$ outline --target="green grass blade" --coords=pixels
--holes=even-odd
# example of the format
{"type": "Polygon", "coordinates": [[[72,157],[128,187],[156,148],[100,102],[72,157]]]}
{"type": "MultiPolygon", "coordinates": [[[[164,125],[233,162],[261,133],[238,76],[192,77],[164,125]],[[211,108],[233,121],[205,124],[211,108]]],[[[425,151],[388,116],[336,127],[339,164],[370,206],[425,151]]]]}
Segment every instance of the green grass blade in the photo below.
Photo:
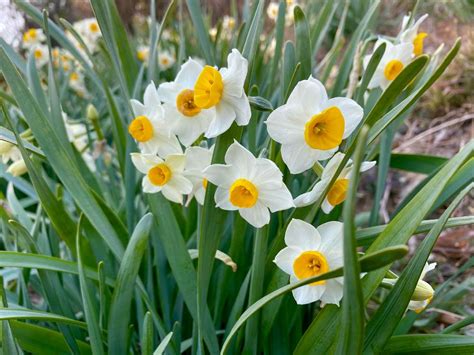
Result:
{"type": "MultiPolygon", "coordinates": [[[[336,354],[346,354],[349,352],[360,353],[363,344],[364,330],[364,306],[360,278],[361,278],[358,260],[355,233],[355,215],[357,190],[359,182],[360,174],[352,174],[347,197],[343,208],[344,250],[344,265],[345,265],[342,306],[342,313],[340,338],[338,342],[336,354]]],[[[364,155],[366,138],[368,133],[368,127],[364,125],[358,138],[353,167],[354,171],[360,171],[360,167],[362,163],[364,155]]]]}
{"type": "Polygon", "coordinates": [[[438,170],[443,165],[447,162],[448,159],[443,157],[430,155],[413,154],[399,153],[391,154],[390,163],[390,167],[396,169],[424,174],[428,175],[438,170]]]}
{"type": "Polygon", "coordinates": [[[275,48],[274,55],[272,60],[270,76],[270,84],[268,87],[268,93],[274,88],[275,79],[277,78],[277,71],[279,64],[282,52],[285,28],[286,1],[281,0],[279,6],[278,17],[277,17],[275,33],[275,48]]]}
{"type": "Polygon", "coordinates": [[[371,80],[382,58],[386,48],[386,44],[382,42],[382,44],[378,46],[372,55],[366,69],[365,70],[360,84],[357,90],[355,99],[359,104],[363,106],[364,100],[364,95],[371,80]]]}
{"type": "Polygon", "coordinates": [[[152,353],[153,345],[153,324],[151,314],[152,313],[148,312],[145,315],[143,323],[143,333],[141,341],[141,352],[143,355],[147,355],[152,353]]]}
{"type": "Polygon", "coordinates": [[[148,245],[148,237],[152,224],[152,218],[151,214],[146,214],[138,223],[134,231],[128,244],[119,269],[115,286],[111,301],[110,312],[108,323],[108,344],[110,353],[116,354],[128,352],[127,347],[127,335],[130,317],[131,302],[134,288],[129,286],[134,284],[137,277],[143,254],[148,245]]]}
{"type": "Polygon", "coordinates": [[[118,237],[91,194],[88,186],[83,178],[81,173],[73,163],[74,158],[69,155],[68,149],[55,133],[50,121],[41,111],[38,104],[32,96],[25,83],[4,51],[0,48],[0,66],[6,80],[20,105],[24,115],[41,147],[58,176],[75,199],[77,203],[94,227],[104,239],[116,257],[120,258],[123,253],[123,247],[120,242],[118,237]]]}
{"type": "Polygon", "coordinates": [[[161,342],[157,348],[153,353],[153,355],[163,355],[173,335],[173,332],[171,332],[166,335],[166,336],[161,342]]]}
{"type": "Polygon", "coordinates": [[[79,321],[59,315],[51,313],[39,311],[24,309],[0,308],[0,320],[17,320],[21,319],[28,320],[36,320],[46,322],[50,322],[66,324],[76,326],[82,328],[87,328],[87,323],[79,321]]]}
{"type": "Polygon", "coordinates": [[[450,355],[454,354],[459,355],[471,355],[474,351],[474,338],[469,336],[451,335],[425,334],[420,335],[403,335],[392,337],[384,349],[384,353],[411,354],[425,354],[450,355]]]}
{"type": "Polygon", "coordinates": [[[80,240],[81,236],[81,222],[83,217],[81,214],[78,224],[76,237],[77,259],[80,287],[84,312],[88,330],[92,350],[94,354],[104,354],[101,333],[97,315],[96,305],[94,305],[93,298],[94,293],[89,287],[85,274],[81,251],[81,244],[80,240]]]}
{"type": "Polygon", "coordinates": [[[302,9],[297,5],[294,10],[295,33],[296,43],[296,61],[301,63],[301,69],[299,73],[299,80],[303,80],[308,78],[312,74],[311,65],[312,59],[312,55],[310,37],[308,25],[305,15],[302,9]]]}
{"type": "Polygon", "coordinates": [[[199,0],[186,0],[186,2],[198,39],[200,45],[201,51],[202,56],[206,59],[207,64],[212,65],[216,64],[214,51],[212,49],[211,42],[209,36],[209,30],[205,24],[204,18],[199,0]]]}
{"type": "Polygon", "coordinates": [[[331,92],[331,97],[340,96],[344,87],[345,87],[349,77],[351,70],[355,53],[357,49],[358,44],[361,40],[375,13],[380,1],[376,0],[371,6],[360,22],[351,39],[345,52],[342,60],[337,78],[333,88],[331,92]]]}
{"type": "MultiPolygon", "coordinates": [[[[53,330],[21,321],[10,321],[11,326],[15,336],[22,350],[36,354],[47,355],[70,354],[70,350],[62,334],[53,330]]],[[[80,353],[81,354],[92,354],[90,346],[85,342],[81,341],[77,341],[80,353]]]]}
{"type": "MultiPolygon", "coordinates": [[[[197,322],[198,316],[196,293],[197,292],[196,273],[186,245],[183,238],[178,224],[172,210],[169,202],[159,193],[148,198],[149,204],[160,232],[158,233],[174,277],[177,283],[186,305],[194,320],[197,322]]],[[[207,306],[203,311],[204,316],[202,321],[203,327],[203,335],[207,345],[211,352],[218,352],[218,345],[213,324],[207,306]]],[[[199,254],[199,263],[202,259],[202,254],[199,254]]],[[[211,258],[214,260],[215,252],[211,258]]]]}
{"type": "Polygon", "coordinates": [[[312,50],[312,59],[316,58],[316,56],[325,38],[337,8],[339,4],[339,1],[326,1],[319,13],[314,25],[311,29],[311,41],[313,49],[312,50]]]}

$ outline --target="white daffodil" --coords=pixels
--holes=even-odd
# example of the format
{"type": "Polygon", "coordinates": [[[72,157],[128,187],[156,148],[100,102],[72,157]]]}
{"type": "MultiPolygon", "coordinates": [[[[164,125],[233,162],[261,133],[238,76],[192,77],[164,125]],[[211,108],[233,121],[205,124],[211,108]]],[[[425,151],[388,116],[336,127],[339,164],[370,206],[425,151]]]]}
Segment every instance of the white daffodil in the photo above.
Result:
{"type": "Polygon", "coordinates": [[[202,109],[197,106],[194,101],[194,85],[203,68],[199,63],[190,58],[183,64],[174,82],[166,83],[162,83],[158,89],[158,94],[164,103],[165,116],[171,121],[171,131],[176,134],[183,145],[189,146],[202,134],[206,131],[215,115],[215,108],[206,109],[202,109]]]}
{"type": "Polygon", "coordinates": [[[167,50],[163,50],[158,53],[158,63],[160,67],[162,70],[166,70],[172,67],[176,61],[175,57],[172,53],[167,50]]]}
{"type": "Polygon", "coordinates": [[[278,16],[279,8],[279,4],[275,2],[270,2],[267,8],[267,10],[266,12],[269,19],[275,22],[276,22],[278,16]]]}
{"type": "Polygon", "coordinates": [[[185,176],[193,183],[193,189],[187,199],[191,201],[192,197],[195,197],[197,202],[201,205],[203,205],[208,181],[204,176],[204,170],[211,165],[214,146],[209,149],[197,146],[193,146],[186,149],[185,153],[186,157],[185,176]]]}
{"type": "Polygon", "coordinates": [[[42,67],[46,64],[47,64],[49,60],[48,47],[44,45],[39,44],[31,48],[31,50],[34,56],[36,66],[38,69],[42,67]]]}
{"type": "Polygon", "coordinates": [[[9,161],[13,161],[14,162],[19,160],[22,158],[21,153],[17,146],[9,142],[0,140],[0,155],[3,163],[5,164],[9,162],[9,161]]]}
{"type": "Polygon", "coordinates": [[[76,122],[70,122],[66,114],[63,112],[63,118],[68,139],[75,147],[80,154],[86,164],[91,171],[95,173],[96,169],[95,160],[88,146],[87,128],[85,124],[76,122]]]}
{"type": "Polygon", "coordinates": [[[28,172],[27,167],[25,162],[23,159],[19,159],[11,164],[7,169],[6,172],[16,177],[24,174],[28,172]]]}
{"type": "Polygon", "coordinates": [[[259,228],[269,223],[270,219],[269,211],[274,212],[288,209],[294,206],[290,192],[283,182],[281,170],[270,160],[262,158],[256,158],[245,148],[235,141],[228,149],[225,156],[225,164],[214,164],[205,169],[204,174],[206,179],[217,186],[215,197],[216,206],[225,210],[238,210],[243,219],[255,227],[259,228]]]}
{"type": "Polygon", "coordinates": [[[402,26],[402,31],[399,36],[400,43],[406,43],[413,44],[413,55],[416,56],[423,54],[423,49],[424,39],[429,35],[425,32],[418,32],[419,28],[422,23],[428,16],[428,14],[425,14],[418,19],[412,26],[408,26],[409,16],[404,16],[402,26]]]}
{"type": "Polygon", "coordinates": [[[131,158],[133,163],[138,170],[145,175],[142,181],[142,188],[145,193],[153,193],[162,192],[165,198],[171,201],[182,204],[183,200],[183,194],[188,194],[192,191],[193,185],[183,174],[186,158],[184,154],[169,154],[164,160],[153,154],[132,153],[131,158]]]}
{"type": "Polygon", "coordinates": [[[71,72],[69,76],[69,85],[72,90],[80,97],[84,98],[88,98],[89,94],[86,87],[83,73],[81,71],[77,70],[72,72],[71,72]]]}
{"type": "MultiPolygon", "coordinates": [[[[313,186],[312,190],[297,197],[294,201],[296,207],[302,207],[310,205],[317,201],[330,183],[345,154],[337,152],[327,164],[322,173],[320,181],[313,186]]],[[[349,159],[346,165],[342,170],[340,174],[326,196],[322,204],[322,210],[327,214],[329,214],[335,206],[340,204],[345,200],[349,184],[353,171],[353,167],[352,160],[349,159]]],[[[366,171],[375,166],[376,162],[374,160],[369,162],[363,162],[360,168],[360,172],[366,171]]]]}
{"type": "Polygon", "coordinates": [[[46,40],[46,36],[41,28],[29,28],[23,35],[23,41],[22,43],[24,48],[28,48],[26,49],[32,48],[42,43],[46,40]]]}
{"type": "Polygon", "coordinates": [[[93,53],[98,49],[97,44],[98,39],[101,37],[101,33],[100,28],[95,18],[88,18],[78,21],[73,24],[73,27],[81,37],[89,50],[93,53]]]}
{"type": "Polygon", "coordinates": [[[136,100],[132,99],[131,104],[135,117],[130,124],[128,130],[130,134],[138,143],[139,148],[143,153],[158,154],[163,157],[177,152],[181,152],[181,147],[176,137],[170,133],[169,124],[165,121],[163,108],[154,83],[152,81],[147,87],[144,94],[144,102],[143,104],[136,100]]]}
{"type": "Polygon", "coordinates": [[[293,174],[300,173],[312,167],[316,161],[328,159],[338,150],[339,144],[353,132],[360,122],[363,116],[363,109],[354,101],[348,98],[338,97],[329,99],[322,83],[311,77],[307,80],[300,81],[293,90],[286,104],[278,108],[271,113],[266,121],[268,132],[271,138],[281,144],[281,152],[283,160],[293,174]]]}
{"type": "MultiPolygon", "coordinates": [[[[285,242],[287,247],[281,250],[276,256],[274,261],[278,267],[286,273],[290,275],[290,283],[294,283],[298,281],[325,273],[340,267],[343,265],[343,224],[339,222],[333,221],[323,224],[316,228],[310,224],[298,219],[292,219],[285,233],[285,242]]],[[[334,304],[338,305],[343,295],[343,277],[315,282],[298,288],[292,291],[297,304],[307,304],[320,300],[326,304],[334,304]]]]}
{"type": "Polygon", "coordinates": [[[223,18],[222,26],[223,30],[228,32],[229,33],[233,33],[231,32],[235,29],[236,23],[235,18],[227,15],[223,18]]]}
{"type": "Polygon", "coordinates": [[[243,88],[245,80],[247,75],[248,65],[247,59],[244,58],[237,49],[233,49],[227,58],[228,64],[228,68],[222,68],[219,70],[211,66],[206,65],[201,72],[194,86],[194,102],[200,109],[209,109],[214,107],[216,111],[216,115],[205,134],[206,138],[213,138],[228,130],[235,120],[240,127],[248,124],[251,116],[250,105],[243,88]]]}
{"type": "Polygon", "coordinates": [[[137,48],[137,56],[138,60],[144,63],[147,63],[149,59],[149,53],[150,49],[149,46],[143,45],[139,45],[137,48]]]}
{"type": "Polygon", "coordinates": [[[428,305],[431,301],[434,295],[434,291],[430,284],[422,280],[427,273],[435,269],[437,263],[426,263],[423,269],[419,280],[408,306],[408,309],[415,311],[417,313],[421,313],[428,305]]]}
{"type": "MultiPolygon", "coordinates": [[[[403,43],[395,45],[383,39],[378,39],[374,46],[374,52],[381,43],[386,43],[386,49],[382,58],[380,61],[368,86],[369,89],[380,87],[385,90],[389,85],[400,73],[411,60],[414,47],[412,43],[403,43]]],[[[367,55],[363,60],[364,68],[367,68],[371,55],[367,55]]]]}

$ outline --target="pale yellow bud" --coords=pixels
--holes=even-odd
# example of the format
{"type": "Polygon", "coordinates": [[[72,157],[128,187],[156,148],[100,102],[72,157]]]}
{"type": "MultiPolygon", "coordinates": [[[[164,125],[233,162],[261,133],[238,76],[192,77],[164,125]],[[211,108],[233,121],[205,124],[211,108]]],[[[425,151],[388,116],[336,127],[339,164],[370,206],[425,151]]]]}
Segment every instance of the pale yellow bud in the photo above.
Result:
{"type": "Polygon", "coordinates": [[[424,301],[432,298],[434,294],[434,290],[431,286],[431,285],[426,282],[422,280],[419,280],[414,292],[411,298],[411,300],[416,301],[424,301]]]}
{"type": "Polygon", "coordinates": [[[28,171],[25,163],[23,159],[20,159],[12,164],[8,167],[7,172],[16,177],[24,174],[28,171]]]}
{"type": "Polygon", "coordinates": [[[0,155],[6,154],[7,153],[12,149],[14,145],[12,143],[5,141],[0,140],[0,155]]]}

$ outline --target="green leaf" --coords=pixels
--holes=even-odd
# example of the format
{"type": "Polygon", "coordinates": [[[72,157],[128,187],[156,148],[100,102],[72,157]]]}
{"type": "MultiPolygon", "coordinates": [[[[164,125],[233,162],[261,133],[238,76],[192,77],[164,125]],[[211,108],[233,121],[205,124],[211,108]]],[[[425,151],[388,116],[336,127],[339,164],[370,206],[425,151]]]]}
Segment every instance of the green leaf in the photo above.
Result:
{"type": "MultiPolygon", "coordinates": [[[[44,355],[66,355],[70,354],[70,350],[62,334],[56,331],[43,327],[20,321],[10,321],[11,326],[15,336],[22,350],[26,351],[33,354],[44,355]]],[[[85,342],[77,340],[77,343],[81,354],[92,354],[90,346],[85,342]]]]}
{"type": "MultiPolygon", "coordinates": [[[[158,227],[160,239],[174,277],[188,309],[194,320],[197,322],[198,316],[196,294],[197,290],[196,273],[186,245],[183,238],[178,224],[172,210],[169,202],[161,194],[149,195],[148,201],[158,227]]],[[[211,352],[218,352],[218,345],[213,324],[207,306],[203,311],[204,317],[202,321],[204,331],[203,332],[204,339],[211,352]]],[[[202,254],[199,254],[199,261],[202,261],[202,254]]],[[[208,188],[212,185],[208,184],[208,188]]]]}
{"type": "MultiPolygon", "coordinates": [[[[15,133],[3,127],[0,127],[0,140],[8,142],[13,144],[18,145],[18,143],[16,138],[15,133]]],[[[44,153],[37,147],[27,141],[23,139],[21,139],[21,143],[22,142],[25,149],[41,158],[45,158],[44,153]]],[[[9,113],[6,109],[3,113],[5,117],[9,113]]]]}
{"type": "Polygon", "coordinates": [[[0,48],[0,67],[6,80],[10,87],[33,133],[56,173],[59,177],[89,220],[106,242],[116,257],[120,258],[123,254],[123,248],[113,228],[107,220],[100,208],[89,191],[89,187],[74,162],[74,157],[71,157],[69,153],[70,145],[68,149],[62,140],[56,135],[55,130],[52,126],[50,120],[42,113],[38,104],[32,96],[25,83],[4,51],[0,48]]]}
{"type": "Polygon", "coordinates": [[[449,206],[417,248],[415,254],[401,274],[393,288],[367,324],[366,335],[364,346],[365,353],[376,354],[382,352],[383,348],[396,328],[400,320],[403,316],[418,282],[424,266],[441,232],[449,217],[467,193],[474,187],[474,183],[463,190],[449,206]]]}
{"type": "Polygon", "coordinates": [[[201,10],[200,0],[186,0],[186,3],[197,35],[201,50],[201,54],[206,60],[207,64],[212,65],[216,64],[215,59],[214,52],[212,49],[211,42],[209,36],[209,30],[204,22],[204,16],[201,10]]]}
{"type": "Polygon", "coordinates": [[[357,90],[356,98],[355,99],[359,104],[363,106],[364,100],[364,95],[371,80],[381,60],[386,49],[386,43],[383,43],[377,47],[374,52],[371,56],[370,60],[365,70],[360,84],[357,90]]]}
{"type": "MultiPolygon", "coordinates": [[[[342,313],[340,338],[336,353],[341,354],[346,354],[350,352],[360,353],[363,344],[364,334],[364,307],[362,294],[360,269],[358,259],[355,232],[355,220],[356,200],[357,190],[359,182],[360,174],[353,174],[350,180],[350,184],[346,200],[343,209],[343,228],[344,232],[343,257],[345,267],[343,288],[344,292],[342,300],[342,313]]],[[[359,172],[364,156],[366,138],[369,130],[368,126],[363,126],[358,139],[353,166],[354,171],[359,172]]]]}
{"type": "Polygon", "coordinates": [[[171,332],[166,335],[166,336],[162,341],[157,348],[153,353],[153,355],[160,355],[164,354],[165,350],[169,343],[173,335],[173,332],[171,332]]]}
{"type": "Polygon", "coordinates": [[[393,354],[391,353],[402,354],[435,354],[439,355],[443,354],[450,355],[454,354],[459,355],[471,355],[474,351],[474,341],[473,337],[454,335],[422,334],[424,335],[403,335],[392,337],[384,349],[384,353],[393,354]]]}
{"type": "Polygon", "coordinates": [[[256,8],[253,13],[253,17],[243,46],[242,52],[242,56],[247,58],[249,64],[249,68],[248,70],[251,74],[255,55],[257,51],[258,46],[260,42],[260,35],[262,31],[264,19],[263,12],[264,0],[256,0],[256,8]]]}
{"type": "Polygon", "coordinates": [[[81,237],[81,224],[83,216],[81,215],[78,223],[76,237],[77,261],[81,293],[85,317],[86,321],[92,350],[94,354],[104,354],[101,333],[97,315],[96,307],[93,302],[93,296],[95,293],[89,288],[85,274],[83,261],[82,260],[80,239],[81,237]]]}
{"type": "Polygon", "coordinates": [[[129,286],[134,284],[137,277],[142,257],[148,245],[148,237],[152,224],[152,214],[146,214],[138,223],[133,233],[125,251],[117,276],[116,282],[112,296],[108,325],[108,338],[109,352],[115,354],[128,352],[127,347],[127,335],[130,317],[131,304],[134,288],[129,286]]]}
{"type": "Polygon", "coordinates": [[[147,355],[152,353],[153,345],[153,326],[151,314],[152,313],[148,312],[145,315],[143,322],[143,333],[141,341],[141,352],[143,355],[147,355]]]}
{"type": "Polygon", "coordinates": [[[350,74],[353,62],[353,60],[357,47],[373,17],[380,2],[379,0],[375,0],[372,4],[360,22],[351,39],[345,52],[341,63],[339,67],[337,78],[331,93],[331,97],[341,96],[340,95],[346,84],[350,74]]]}
{"type": "Polygon", "coordinates": [[[285,30],[286,1],[281,0],[279,6],[278,15],[276,23],[275,36],[275,49],[272,61],[270,76],[270,84],[267,91],[270,93],[272,89],[273,91],[275,81],[277,77],[277,71],[279,63],[281,56],[285,30]]]}
{"type": "Polygon", "coordinates": [[[259,96],[249,96],[248,99],[249,101],[251,106],[255,109],[259,111],[273,111],[273,107],[271,103],[271,102],[264,98],[259,96]]]}
{"type": "Polygon", "coordinates": [[[339,3],[338,1],[326,1],[322,9],[318,12],[318,16],[315,22],[316,25],[311,28],[311,41],[313,49],[312,50],[312,58],[315,58],[325,38],[339,3]]]}
{"type": "MultiPolygon", "coordinates": [[[[299,287],[306,285],[310,283],[339,277],[343,275],[343,268],[341,267],[331,271],[290,284],[276,290],[261,298],[245,311],[233,327],[225,340],[220,354],[225,354],[230,342],[241,326],[261,308],[276,298],[281,296],[299,287]]],[[[373,254],[369,254],[365,255],[359,259],[360,267],[361,272],[368,272],[383,267],[388,264],[405,256],[408,250],[405,246],[398,246],[385,249],[373,254]]]]}
{"type": "Polygon", "coordinates": [[[393,168],[411,172],[414,172],[428,175],[436,171],[443,165],[447,162],[448,159],[438,156],[415,154],[395,153],[391,154],[390,167],[393,168]]]}
{"type": "Polygon", "coordinates": [[[299,80],[307,79],[312,73],[311,69],[312,55],[310,37],[308,25],[305,15],[302,9],[297,5],[294,9],[294,23],[295,27],[296,49],[296,60],[301,63],[301,69],[299,73],[299,80]]]}
{"type": "MultiPolygon", "coordinates": [[[[358,246],[367,246],[371,244],[377,237],[388,225],[380,225],[361,229],[356,232],[356,236],[358,244],[358,246]]],[[[474,216],[466,216],[462,217],[454,217],[449,219],[446,224],[444,228],[450,228],[474,224],[474,216]]],[[[417,234],[427,232],[431,229],[438,220],[434,219],[435,220],[426,220],[422,221],[413,234],[417,234]]]]}
{"type": "Polygon", "coordinates": [[[0,308],[0,320],[16,320],[20,319],[33,320],[37,320],[45,322],[49,322],[62,323],[71,325],[83,328],[87,328],[87,323],[79,321],[59,315],[51,313],[39,311],[24,309],[4,308],[0,308]]]}

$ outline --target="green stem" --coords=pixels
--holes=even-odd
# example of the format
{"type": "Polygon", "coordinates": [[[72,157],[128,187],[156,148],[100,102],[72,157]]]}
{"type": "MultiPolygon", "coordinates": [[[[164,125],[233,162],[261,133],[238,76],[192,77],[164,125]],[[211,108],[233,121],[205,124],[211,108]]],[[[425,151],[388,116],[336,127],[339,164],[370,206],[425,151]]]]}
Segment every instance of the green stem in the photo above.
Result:
{"type": "MultiPolygon", "coordinates": [[[[263,291],[264,277],[265,263],[267,250],[268,232],[268,226],[265,226],[257,230],[255,234],[254,245],[254,249],[252,263],[252,270],[249,297],[249,307],[261,298],[263,291]]],[[[259,319],[258,315],[248,321],[245,333],[245,337],[244,354],[257,354],[258,345],[257,340],[259,338],[254,335],[258,333],[259,319]]]]}

